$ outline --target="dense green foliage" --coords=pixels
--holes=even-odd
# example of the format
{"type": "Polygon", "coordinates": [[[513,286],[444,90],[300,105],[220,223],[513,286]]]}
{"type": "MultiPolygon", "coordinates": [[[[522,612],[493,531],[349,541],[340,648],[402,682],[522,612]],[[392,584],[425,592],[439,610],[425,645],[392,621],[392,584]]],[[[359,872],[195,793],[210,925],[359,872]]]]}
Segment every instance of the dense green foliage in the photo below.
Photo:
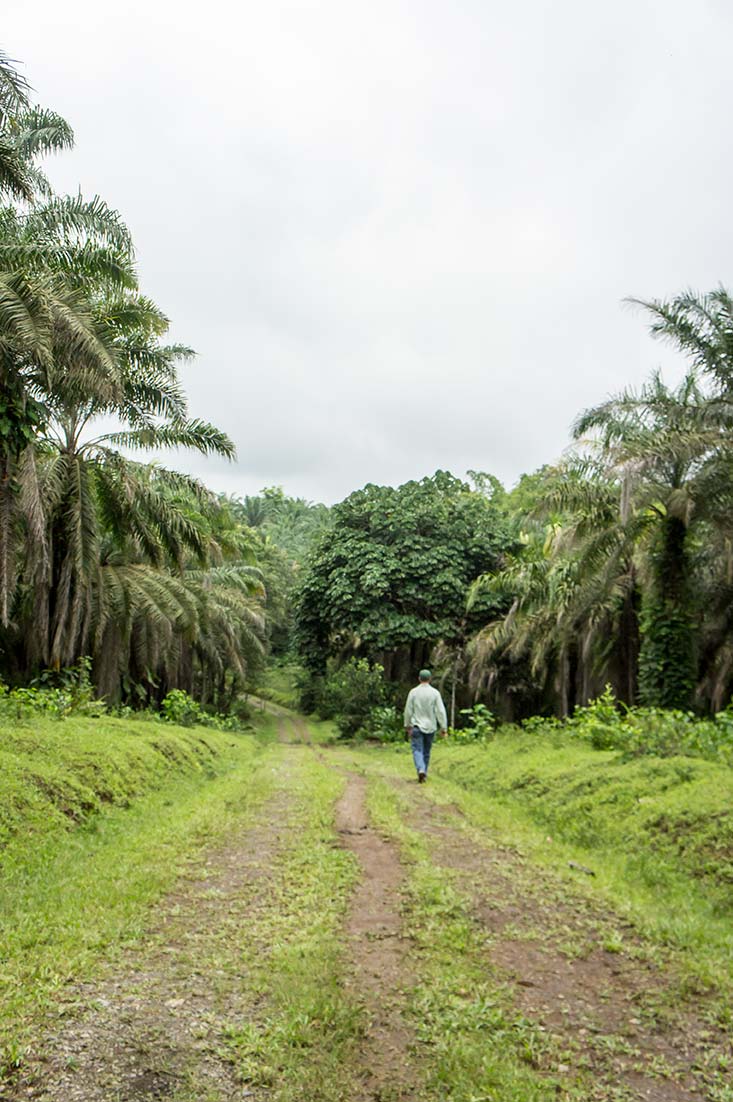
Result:
{"type": "Polygon", "coordinates": [[[379,722],[385,719],[383,710],[387,705],[388,692],[383,675],[383,668],[377,664],[372,665],[365,659],[352,658],[343,664],[332,669],[319,687],[319,694],[315,704],[320,715],[324,718],[335,717],[338,729],[342,736],[355,736],[369,732],[372,716],[376,711],[379,722]]]}
{"type": "Polygon", "coordinates": [[[731,518],[733,511],[731,432],[733,361],[729,335],[733,328],[733,301],[724,289],[701,296],[686,294],[672,301],[642,304],[652,319],[652,334],[668,340],[689,358],[689,370],[678,387],[670,388],[656,375],[638,392],[627,391],[582,414],[576,425],[577,451],[558,467],[547,468],[517,488],[525,545],[499,575],[491,574],[475,590],[509,598],[509,614],[486,625],[472,641],[472,670],[475,692],[487,692],[502,706],[507,692],[519,689],[512,715],[551,710],[563,715],[594,697],[610,681],[619,700],[663,707],[717,711],[729,701],[733,687],[733,623],[731,619],[731,518]]]}
{"type": "Polygon", "coordinates": [[[618,707],[609,687],[603,695],[586,707],[578,707],[572,716],[564,720],[548,720],[537,717],[524,721],[524,730],[546,731],[552,728],[570,732],[587,741],[596,749],[621,751],[626,759],[644,755],[663,757],[692,756],[733,766],[733,712],[730,707],[709,719],[702,719],[689,712],[651,707],[618,707]]]}
{"type": "Polygon", "coordinates": [[[185,346],[165,342],[169,319],[139,290],[131,237],[120,217],[99,198],[55,196],[39,165],[43,156],[73,146],[73,134],[63,119],[31,103],[27,86],[8,62],[0,57],[0,525],[0,669],[8,682],[26,682],[46,666],[56,670],[91,655],[95,688],[108,700],[143,705],[160,702],[171,689],[183,689],[214,709],[228,710],[245,681],[263,660],[266,642],[263,575],[255,562],[256,537],[198,481],[161,465],[131,460],[129,453],[181,448],[232,458],[234,445],[217,428],[190,416],[177,371],[193,353],[185,346]]]}
{"type": "Polygon", "coordinates": [[[405,684],[423,664],[432,664],[442,685],[460,705],[479,700],[509,721],[540,712],[567,715],[599,694],[608,682],[619,700],[654,707],[715,711],[725,706],[733,691],[732,548],[733,487],[730,442],[733,365],[725,334],[733,328],[733,302],[722,289],[705,296],[686,295],[669,303],[647,303],[655,335],[667,337],[693,360],[680,385],[669,389],[657,374],[638,392],[625,392],[582,414],[575,427],[576,449],[564,462],[526,477],[508,494],[488,476],[474,475],[474,489],[444,473],[398,488],[368,486],[333,509],[333,524],[309,560],[299,598],[297,625],[302,657],[315,679],[324,674],[327,659],[340,663],[352,653],[381,662],[390,681],[405,684]]]}
{"type": "Polygon", "coordinates": [[[240,523],[250,529],[255,537],[257,560],[266,578],[265,614],[268,639],[272,653],[280,658],[291,650],[292,643],[293,615],[293,597],[298,584],[299,572],[312,545],[330,524],[330,511],[327,506],[288,496],[280,487],[267,487],[258,495],[250,495],[243,498],[231,497],[223,499],[231,515],[240,523]]]}
{"type": "Polygon", "coordinates": [[[480,575],[495,569],[512,542],[503,516],[490,499],[444,471],[432,477],[395,488],[369,485],[333,508],[332,528],[321,538],[309,560],[298,601],[297,628],[302,657],[313,674],[323,674],[328,657],[355,654],[383,664],[388,679],[399,681],[411,678],[439,641],[460,648],[470,632],[501,606],[487,597],[467,611],[466,600],[470,585],[480,575]]]}
{"type": "MultiPolygon", "coordinates": [[[[121,217],[99,197],[55,195],[43,171],[43,157],[73,148],[73,133],[64,119],[32,102],[29,86],[0,54],[0,672],[8,684],[26,686],[45,669],[59,671],[89,656],[95,692],[109,703],[155,708],[183,693],[207,712],[229,713],[244,689],[255,687],[268,653],[304,664],[304,706],[329,708],[321,684],[352,657],[381,665],[388,688],[376,706],[399,706],[406,684],[428,662],[447,695],[452,720],[476,702],[510,722],[537,713],[567,716],[611,685],[617,699],[631,705],[714,712],[724,709],[733,691],[733,468],[730,442],[733,423],[733,301],[725,290],[642,303],[655,337],[668,341],[687,358],[687,373],[675,388],[656,375],[637,392],[626,391],[581,414],[575,426],[575,452],[560,464],[524,477],[510,493],[485,472],[469,472],[470,484],[444,472],[394,488],[369,484],[330,510],[270,487],[251,497],[217,497],[196,480],[145,458],[146,453],[182,448],[232,459],[234,446],[219,429],[190,415],[178,372],[193,350],[167,341],[169,319],[139,288],[132,238],[121,217]]],[[[342,700],[346,727],[357,713],[342,700]]]]}
{"type": "Polygon", "coordinates": [[[229,499],[232,509],[245,524],[258,531],[287,554],[288,558],[298,564],[304,561],[313,543],[330,525],[331,514],[327,506],[288,496],[281,487],[266,487],[257,495],[229,499]]]}

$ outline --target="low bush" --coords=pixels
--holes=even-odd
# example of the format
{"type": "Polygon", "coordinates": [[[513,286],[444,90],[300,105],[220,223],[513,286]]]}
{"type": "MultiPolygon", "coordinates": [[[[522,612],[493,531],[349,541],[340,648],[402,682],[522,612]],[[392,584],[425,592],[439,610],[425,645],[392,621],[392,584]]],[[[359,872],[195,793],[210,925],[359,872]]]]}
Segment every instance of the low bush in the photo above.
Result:
{"type": "Polygon", "coordinates": [[[0,681],[0,719],[8,719],[20,722],[35,716],[44,715],[61,721],[71,714],[101,716],[105,710],[104,702],[95,699],[90,673],[92,660],[83,656],[75,666],[56,671],[47,669],[29,685],[11,688],[0,681]]]}
{"type": "MultiPolygon", "coordinates": [[[[57,720],[64,720],[71,716],[83,716],[100,717],[108,712],[105,702],[95,698],[91,675],[91,659],[84,657],[73,667],[57,671],[46,670],[28,686],[10,687],[0,680],[0,724],[3,720],[21,723],[43,716],[57,720]]],[[[185,727],[204,726],[223,731],[241,730],[248,716],[245,706],[238,705],[237,714],[213,714],[205,711],[197,701],[184,691],[176,689],[169,692],[162,702],[159,712],[139,713],[128,707],[110,709],[118,719],[137,716],[185,727]]]]}
{"type": "Polygon", "coordinates": [[[561,727],[588,741],[595,750],[617,750],[627,758],[649,755],[659,757],[689,756],[733,765],[733,708],[729,708],[710,719],[702,719],[688,712],[655,708],[629,708],[616,702],[611,690],[608,686],[603,695],[586,707],[579,707],[564,724],[536,720],[524,725],[525,730],[561,727]]]}
{"type": "Polygon", "coordinates": [[[236,715],[206,712],[197,701],[184,691],[176,689],[170,691],[163,700],[161,704],[160,717],[163,721],[184,727],[203,726],[222,731],[236,731],[242,729],[242,719],[236,715]]]}
{"type": "Polygon", "coordinates": [[[464,719],[462,726],[458,728],[451,728],[449,734],[452,740],[458,742],[464,742],[485,741],[494,735],[496,726],[496,719],[493,713],[482,703],[476,703],[471,708],[461,709],[460,714],[464,719]]]}
{"type": "Polygon", "coordinates": [[[371,709],[359,733],[362,737],[386,743],[395,743],[404,740],[404,729],[401,717],[395,707],[390,705],[382,705],[371,709]]]}
{"type": "Polygon", "coordinates": [[[341,737],[352,737],[358,735],[368,728],[370,717],[375,710],[383,708],[388,704],[389,689],[384,680],[383,666],[376,664],[372,665],[365,659],[352,658],[341,666],[331,671],[323,683],[318,704],[318,710],[323,719],[334,718],[341,737]]]}

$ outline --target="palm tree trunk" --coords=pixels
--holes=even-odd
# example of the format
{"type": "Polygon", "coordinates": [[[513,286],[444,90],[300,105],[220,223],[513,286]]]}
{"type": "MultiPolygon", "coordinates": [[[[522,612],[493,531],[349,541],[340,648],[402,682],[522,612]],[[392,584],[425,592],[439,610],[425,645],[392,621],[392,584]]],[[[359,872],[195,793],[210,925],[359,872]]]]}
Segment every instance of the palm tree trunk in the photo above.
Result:
{"type": "Polygon", "coordinates": [[[459,664],[462,656],[462,648],[457,648],[455,652],[452,672],[451,691],[450,714],[450,724],[451,728],[455,729],[456,703],[456,694],[458,671],[459,664]]]}
{"type": "Polygon", "coordinates": [[[642,703],[651,706],[686,709],[691,708],[697,673],[687,547],[687,529],[681,518],[666,516],[663,521],[658,552],[653,557],[654,576],[652,586],[642,611],[642,638],[639,668],[639,692],[642,703]]]}
{"type": "Polygon", "coordinates": [[[569,713],[569,691],[570,663],[567,648],[563,647],[560,656],[558,678],[559,676],[559,694],[560,718],[565,718],[569,713]]]}
{"type": "Polygon", "coordinates": [[[13,523],[13,509],[14,489],[11,478],[11,464],[8,456],[3,456],[0,466],[0,625],[7,627],[10,620],[10,599],[13,586],[13,575],[12,560],[14,556],[13,523]]]}
{"type": "Polygon", "coordinates": [[[624,703],[630,706],[636,704],[638,689],[639,639],[639,619],[637,610],[638,600],[638,591],[632,579],[632,585],[625,594],[619,621],[619,690],[616,695],[624,703]]]}

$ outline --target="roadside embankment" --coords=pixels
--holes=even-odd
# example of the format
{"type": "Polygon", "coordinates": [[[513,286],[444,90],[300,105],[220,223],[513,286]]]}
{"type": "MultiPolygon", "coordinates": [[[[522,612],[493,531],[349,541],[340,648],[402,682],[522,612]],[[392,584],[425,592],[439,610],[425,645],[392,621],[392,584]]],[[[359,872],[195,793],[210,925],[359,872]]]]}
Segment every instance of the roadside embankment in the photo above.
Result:
{"type": "Polygon", "coordinates": [[[513,732],[476,747],[454,747],[436,756],[435,772],[467,789],[522,810],[526,816],[549,830],[553,837],[591,851],[611,849],[639,865],[639,875],[656,880],[666,864],[706,885],[733,909],[733,768],[691,757],[636,757],[628,760],[616,752],[598,751],[564,733],[524,734],[513,732]]]}
{"type": "Polygon", "coordinates": [[[251,751],[251,737],[199,727],[187,729],[145,721],[132,721],[109,718],[73,718],[62,721],[37,717],[21,725],[0,724],[0,850],[14,839],[47,836],[85,822],[107,807],[128,807],[134,799],[186,776],[211,777],[225,770],[236,759],[251,751]]]}
{"type": "MultiPolygon", "coordinates": [[[[571,733],[557,730],[522,732],[512,727],[485,742],[464,744],[439,742],[434,748],[429,789],[433,800],[459,808],[467,821],[501,845],[512,847],[527,862],[554,869],[582,893],[604,901],[655,942],[681,949],[695,983],[733,988],[733,769],[726,765],[691,757],[625,756],[617,751],[596,750],[571,733]]],[[[357,756],[382,776],[412,778],[408,749],[400,745],[387,754],[384,749],[359,748],[357,756]]]]}
{"type": "Polygon", "coordinates": [[[91,974],[123,946],[144,936],[153,908],[179,877],[192,871],[203,852],[236,829],[246,829],[253,814],[272,794],[279,752],[265,717],[263,735],[225,733],[203,728],[183,729],[147,721],[71,718],[62,722],[40,719],[14,729],[0,726],[0,960],[0,1082],[24,1061],[28,1040],[67,983],[91,974]]]}

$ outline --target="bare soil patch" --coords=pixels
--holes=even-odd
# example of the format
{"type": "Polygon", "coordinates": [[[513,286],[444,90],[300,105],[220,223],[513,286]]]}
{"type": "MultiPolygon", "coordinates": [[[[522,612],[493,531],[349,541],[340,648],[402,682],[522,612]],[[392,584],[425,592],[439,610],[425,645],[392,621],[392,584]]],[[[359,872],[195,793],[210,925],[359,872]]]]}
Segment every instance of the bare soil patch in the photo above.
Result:
{"type": "Polygon", "coordinates": [[[253,826],[192,865],[191,872],[160,905],[146,941],[124,952],[122,959],[97,982],[69,985],[58,1002],[59,1026],[48,1033],[18,1079],[3,1096],[12,1102],[32,1098],[44,1102],[140,1102],[161,1099],[231,1102],[253,1095],[238,1081],[221,1043],[224,1031],[250,1019],[253,1012],[237,957],[237,937],[267,900],[272,863],[288,836],[288,803],[282,791],[260,810],[253,826]]]}
{"type": "Polygon", "coordinates": [[[472,899],[475,918],[487,932],[487,963],[512,989],[515,1006],[526,1017],[559,1041],[562,1050],[572,1052],[575,1066],[591,1072],[597,1084],[591,1099],[631,1099],[647,1102],[701,1102],[722,1096],[715,1091],[722,1081],[719,1070],[733,1058],[733,1038],[713,1020],[710,1001],[701,995],[681,995],[670,953],[660,960],[660,949],[654,948],[654,959],[629,922],[594,903],[560,877],[526,862],[518,852],[495,844],[467,826],[453,808],[439,807],[428,798],[412,802],[405,820],[429,838],[435,863],[455,873],[458,887],[472,899]]]}
{"type": "Polygon", "coordinates": [[[412,1060],[410,1050],[414,1034],[402,1015],[404,985],[409,982],[405,972],[406,947],[400,914],[401,892],[405,877],[395,846],[369,826],[365,800],[366,780],[350,774],[345,792],[337,807],[336,824],[344,846],[357,856],[362,872],[362,877],[352,900],[346,924],[346,956],[351,966],[350,993],[365,1006],[370,1024],[360,1049],[356,1066],[348,1072],[355,1077],[351,1102],[406,1102],[419,1097],[419,1071],[412,1060]]]}

